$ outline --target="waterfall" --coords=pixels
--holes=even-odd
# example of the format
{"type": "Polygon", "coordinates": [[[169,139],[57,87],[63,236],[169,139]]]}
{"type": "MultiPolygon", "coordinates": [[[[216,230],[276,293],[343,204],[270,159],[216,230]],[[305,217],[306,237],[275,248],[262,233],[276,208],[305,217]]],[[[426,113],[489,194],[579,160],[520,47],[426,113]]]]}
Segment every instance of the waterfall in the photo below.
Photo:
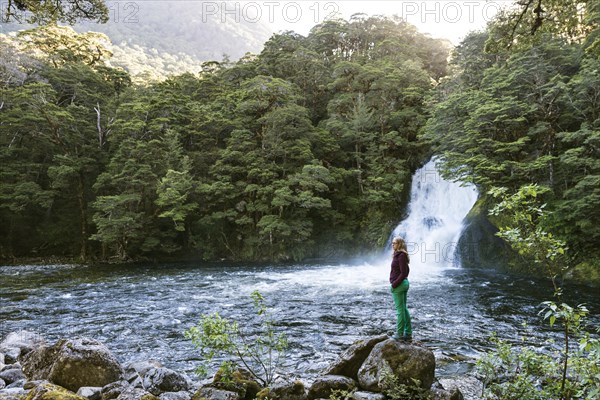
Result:
{"type": "MultiPolygon", "coordinates": [[[[411,275],[432,272],[440,269],[458,265],[457,252],[457,245],[462,229],[464,219],[476,201],[478,194],[474,186],[446,180],[441,177],[437,169],[436,160],[434,158],[414,173],[412,181],[407,218],[400,223],[394,230],[391,236],[400,236],[405,239],[410,257],[411,275]]],[[[387,248],[391,248],[391,238],[387,248]]]]}

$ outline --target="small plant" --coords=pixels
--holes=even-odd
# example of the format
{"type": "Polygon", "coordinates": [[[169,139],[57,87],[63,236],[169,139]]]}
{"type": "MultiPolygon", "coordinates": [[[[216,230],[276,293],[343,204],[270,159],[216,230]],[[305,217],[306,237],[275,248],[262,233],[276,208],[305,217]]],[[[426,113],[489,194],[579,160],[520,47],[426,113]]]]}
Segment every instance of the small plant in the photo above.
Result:
{"type": "MultiPolygon", "coordinates": [[[[542,348],[525,347],[514,349],[507,343],[494,338],[496,350],[479,360],[478,368],[484,377],[484,393],[486,399],[562,399],[596,399],[600,394],[600,343],[585,330],[585,321],[588,311],[583,305],[573,307],[568,304],[545,301],[541,312],[552,327],[558,322],[562,332],[562,346],[557,347],[554,342],[548,340],[542,348]],[[579,346],[575,350],[571,344],[573,340],[579,340],[579,346]]],[[[497,235],[504,239],[520,254],[532,261],[531,270],[543,272],[551,280],[554,287],[554,296],[559,299],[562,295],[562,289],[558,284],[558,279],[567,269],[567,244],[544,229],[548,216],[543,204],[539,204],[538,195],[549,190],[535,185],[528,185],[520,188],[515,194],[509,195],[506,188],[494,188],[488,193],[501,200],[489,213],[498,216],[502,214],[507,220],[506,226],[500,227],[497,235]]]]}
{"type": "Polygon", "coordinates": [[[339,389],[334,389],[336,390],[333,390],[329,397],[329,400],[350,400],[352,399],[352,395],[354,391],[343,390],[339,389]]]}
{"type": "Polygon", "coordinates": [[[234,358],[242,366],[249,371],[252,376],[264,386],[268,386],[273,382],[276,372],[282,363],[282,357],[287,349],[287,340],[285,335],[276,333],[274,327],[274,323],[267,309],[264,299],[258,291],[254,291],[251,295],[255,310],[260,322],[259,333],[249,334],[239,327],[237,322],[224,319],[217,313],[210,315],[202,315],[198,324],[185,332],[185,336],[190,339],[204,360],[195,371],[201,377],[206,377],[215,357],[228,358],[221,368],[223,372],[221,379],[227,379],[227,371],[232,372],[235,368],[234,358]]]}
{"type": "Polygon", "coordinates": [[[384,366],[381,373],[380,386],[383,390],[382,391],[390,400],[431,400],[432,396],[431,391],[421,387],[421,382],[415,378],[411,378],[412,384],[408,385],[401,383],[399,379],[391,370],[388,366],[384,366]]]}
{"type": "Polygon", "coordinates": [[[554,351],[556,344],[549,340],[543,348],[527,346],[516,348],[492,335],[491,341],[495,343],[496,350],[482,357],[477,364],[477,368],[483,377],[484,388],[483,397],[487,399],[520,399],[540,400],[551,399],[597,399],[600,394],[600,342],[582,329],[588,310],[583,306],[573,308],[565,304],[558,305],[552,302],[544,302],[545,308],[540,312],[553,325],[558,321],[563,327],[565,347],[560,351],[554,351]],[[579,337],[579,346],[571,351],[570,340],[574,337],[579,337]]]}

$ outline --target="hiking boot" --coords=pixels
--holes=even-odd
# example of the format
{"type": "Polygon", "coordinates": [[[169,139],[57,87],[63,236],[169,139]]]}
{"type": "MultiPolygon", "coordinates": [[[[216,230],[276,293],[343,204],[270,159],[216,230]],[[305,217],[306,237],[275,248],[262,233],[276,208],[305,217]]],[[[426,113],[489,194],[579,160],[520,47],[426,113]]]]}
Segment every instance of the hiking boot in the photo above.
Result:
{"type": "Polygon", "coordinates": [[[409,343],[412,342],[412,335],[405,335],[403,336],[399,339],[403,342],[409,343]]]}

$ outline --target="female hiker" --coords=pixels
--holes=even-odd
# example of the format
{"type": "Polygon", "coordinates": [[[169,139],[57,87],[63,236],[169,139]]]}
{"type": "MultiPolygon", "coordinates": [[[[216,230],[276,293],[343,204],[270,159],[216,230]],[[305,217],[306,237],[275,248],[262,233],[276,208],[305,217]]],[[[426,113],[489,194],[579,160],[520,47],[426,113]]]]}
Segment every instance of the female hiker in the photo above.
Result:
{"type": "Polygon", "coordinates": [[[397,317],[396,332],[392,339],[408,342],[412,341],[412,330],[410,313],[407,308],[407,294],[409,287],[408,274],[409,276],[409,257],[406,248],[406,242],[400,237],[395,237],[392,242],[393,254],[390,276],[391,290],[395,304],[397,317]]]}

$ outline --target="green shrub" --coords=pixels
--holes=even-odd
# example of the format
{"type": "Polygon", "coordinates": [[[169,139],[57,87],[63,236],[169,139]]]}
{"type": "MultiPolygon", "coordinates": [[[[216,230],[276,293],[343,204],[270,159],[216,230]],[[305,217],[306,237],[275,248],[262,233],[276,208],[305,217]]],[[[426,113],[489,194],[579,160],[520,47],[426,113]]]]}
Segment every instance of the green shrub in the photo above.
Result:
{"type": "Polygon", "coordinates": [[[203,361],[195,372],[202,378],[207,375],[215,357],[223,357],[228,359],[222,366],[221,379],[227,380],[228,372],[234,371],[235,367],[234,362],[248,370],[252,376],[263,385],[267,386],[272,383],[276,372],[281,365],[282,359],[287,349],[287,340],[284,334],[275,332],[273,319],[268,312],[263,297],[258,291],[254,291],[251,295],[255,310],[260,322],[259,332],[251,335],[240,328],[237,322],[228,320],[215,313],[211,315],[202,315],[198,324],[185,332],[185,336],[190,339],[203,357],[203,361]]]}

